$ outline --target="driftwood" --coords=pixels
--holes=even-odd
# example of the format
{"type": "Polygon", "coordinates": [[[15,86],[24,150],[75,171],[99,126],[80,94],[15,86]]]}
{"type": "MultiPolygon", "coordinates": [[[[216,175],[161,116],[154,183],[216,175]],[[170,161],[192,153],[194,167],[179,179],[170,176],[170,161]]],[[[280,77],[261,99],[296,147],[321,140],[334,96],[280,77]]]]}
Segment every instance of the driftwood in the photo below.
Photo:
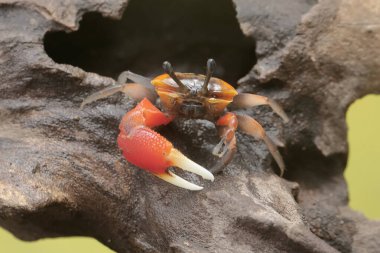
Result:
{"type": "MultiPolygon", "coordinates": [[[[23,240],[72,235],[84,235],[94,237],[118,252],[378,252],[380,245],[380,223],[367,220],[347,207],[348,195],[343,173],[347,159],[345,111],[354,100],[369,93],[380,93],[380,1],[299,0],[267,1],[250,0],[218,1],[163,1],[81,0],[56,1],[40,0],[20,1],[2,0],[0,7],[0,225],[23,240]],[[100,101],[79,111],[79,106],[83,98],[102,87],[113,84],[117,74],[128,68],[138,73],[153,76],[161,71],[161,62],[167,59],[173,61],[180,71],[203,72],[205,60],[211,56],[217,60],[219,76],[237,85],[239,90],[266,95],[280,102],[292,120],[286,125],[267,108],[257,108],[247,111],[264,125],[270,135],[275,136],[285,144],[281,150],[287,166],[284,178],[277,177],[278,170],[264,144],[242,134],[238,134],[238,151],[231,163],[216,178],[214,183],[204,183],[205,189],[199,192],[191,192],[174,187],[129,164],[122,158],[115,141],[121,116],[135,104],[123,95],[100,101]]],[[[187,155],[201,164],[210,167],[217,162],[210,150],[219,141],[213,125],[204,121],[181,121],[158,130],[187,155]]],[[[199,184],[204,182],[191,175],[184,176],[199,184]]]]}

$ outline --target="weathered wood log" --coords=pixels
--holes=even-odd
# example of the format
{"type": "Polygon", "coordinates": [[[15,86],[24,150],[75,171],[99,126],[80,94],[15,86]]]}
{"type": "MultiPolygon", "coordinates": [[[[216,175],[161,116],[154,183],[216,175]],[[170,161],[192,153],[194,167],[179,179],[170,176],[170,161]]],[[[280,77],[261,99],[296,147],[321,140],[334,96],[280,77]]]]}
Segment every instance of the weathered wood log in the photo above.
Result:
{"type": "MultiPolygon", "coordinates": [[[[380,223],[367,220],[347,207],[348,195],[343,173],[347,158],[347,147],[345,113],[350,103],[367,94],[380,92],[380,4],[379,0],[357,1],[298,0],[272,1],[243,0],[225,1],[160,1],[139,0],[54,1],[42,0],[20,1],[2,0],[0,6],[0,224],[23,240],[72,235],[92,236],[119,252],[379,252],[380,223]],[[276,136],[286,144],[281,150],[288,168],[283,179],[276,175],[277,168],[264,144],[242,134],[238,134],[238,153],[213,183],[206,183],[203,191],[195,193],[174,187],[127,163],[122,157],[116,143],[119,122],[123,114],[133,107],[134,102],[120,96],[78,110],[82,99],[97,89],[114,83],[113,77],[127,68],[149,75],[158,74],[165,56],[182,63],[181,70],[201,72],[208,55],[220,62],[219,75],[231,82],[241,77],[238,89],[265,95],[280,101],[292,121],[285,125],[266,108],[249,110],[265,127],[271,135],[276,136]],[[123,26],[129,26],[134,32],[124,33],[123,26]],[[251,71],[244,75],[255,62],[251,71]]],[[[159,130],[181,150],[200,164],[210,167],[217,162],[210,152],[218,140],[214,127],[204,121],[185,121],[159,130]]],[[[203,183],[194,176],[184,175],[193,181],[203,183]]]]}

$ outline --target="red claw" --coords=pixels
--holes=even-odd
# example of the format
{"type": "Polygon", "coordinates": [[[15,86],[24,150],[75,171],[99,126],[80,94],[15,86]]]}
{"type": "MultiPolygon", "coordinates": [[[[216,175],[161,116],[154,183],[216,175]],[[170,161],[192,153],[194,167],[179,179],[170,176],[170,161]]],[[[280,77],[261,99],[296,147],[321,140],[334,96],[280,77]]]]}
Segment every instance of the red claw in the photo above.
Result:
{"type": "Polygon", "coordinates": [[[166,115],[160,111],[147,99],[143,99],[134,109],[125,114],[119,126],[120,132],[118,139],[118,144],[123,153],[124,156],[128,161],[137,166],[153,173],[164,173],[170,165],[166,158],[170,151],[173,147],[172,144],[159,134],[151,129],[151,127],[168,124],[173,118],[166,115]]]}
{"type": "Polygon", "coordinates": [[[213,180],[212,174],[204,168],[190,160],[177,150],[173,146],[169,141],[151,128],[161,125],[165,125],[172,121],[174,117],[166,115],[158,109],[147,99],[143,99],[138,105],[124,116],[119,126],[120,132],[117,140],[119,147],[123,152],[124,157],[131,163],[154,174],[164,180],[181,187],[192,190],[199,190],[203,188],[186,181],[166,169],[171,166],[181,167],[182,169],[196,173],[206,179],[213,180]]]}
{"type": "Polygon", "coordinates": [[[119,147],[123,150],[123,154],[126,159],[131,163],[139,167],[149,171],[153,173],[165,173],[166,169],[172,165],[165,159],[170,152],[173,147],[171,143],[154,131],[148,128],[144,127],[135,127],[128,134],[120,133],[118,139],[118,143],[119,147]]]}

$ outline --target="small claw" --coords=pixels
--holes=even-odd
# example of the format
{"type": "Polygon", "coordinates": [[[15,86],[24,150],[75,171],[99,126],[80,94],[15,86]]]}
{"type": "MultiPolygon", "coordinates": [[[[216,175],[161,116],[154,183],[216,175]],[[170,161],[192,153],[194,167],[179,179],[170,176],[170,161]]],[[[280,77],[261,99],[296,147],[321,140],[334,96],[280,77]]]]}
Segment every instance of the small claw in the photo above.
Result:
{"type": "Polygon", "coordinates": [[[165,181],[179,187],[190,190],[194,191],[198,191],[203,189],[203,187],[199,186],[188,181],[174,174],[173,172],[169,171],[167,173],[159,174],[155,174],[156,176],[165,181]]]}
{"type": "Polygon", "coordinates": [[[220,141],[214,148],[212,152],[212,154],[219,157],[223,157],[226,152],[227,152],[228,148],[228,144],[226,142],[226,137],[223,137],[220,141]]]}
{"type": "Polygon", "coordinates": [[[219,173],[232,159],[236,151],[236,138],[234,135],[231,140],[227,142],[225,137],[222,138],[220,142],[216,145],[213,151],[213,155],[215,155],[219,157],[218,162],[209,170],[213,173],[219,173]],[[223,147],[223,149],[220,153],[220,148],[221,150],[223,147]]]}
{"type": "Polygon", "coordinates": [[[170,152],[167,158],[170,162],[172,166],[175,166],[187,171],[194,173],[200,176],[204,179],[214,181],[214,177],[213,174],[206,169],[188,158],[176,149],[174,147],[170,152]]]}
{"type": "Polygon", "coordinates": [[[216,126],[218,126],[219,135],[221,136],[221,141],[213,148],[212,154],[220,158],[217,163],[211,170],[211,171],[216,173],[220,172],[223,168],[225,166],[231,161],[236,151],[236,141],[235,132],[237,128],[238,124],[237,118],[234,113],[228,112],[223,116],[219,118],[216,122],[216,126]]]}

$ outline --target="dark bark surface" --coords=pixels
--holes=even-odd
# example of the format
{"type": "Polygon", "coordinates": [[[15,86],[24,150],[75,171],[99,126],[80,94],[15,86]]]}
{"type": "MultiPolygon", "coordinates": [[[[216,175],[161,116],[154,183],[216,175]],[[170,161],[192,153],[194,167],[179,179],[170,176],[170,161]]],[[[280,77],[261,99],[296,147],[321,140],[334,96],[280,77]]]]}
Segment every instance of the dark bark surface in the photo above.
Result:
{"type": "MultiPolygon", "coordinates": [[[[380,223],[367,220],[347,207],[348,195],[343,173],[347,158],[347,143],[345,113],[349,105],[359,97],[380,91],[380,4],[378,0],[358,1],[271,0],[197,1],[110,0],[82,1],[8,1],[0,2],[0,203],[0,225],[24,240],[71,235],[84,235],[94,237],[118,252],[379,252],[380,223]],[[239,90],[268,96],[280,102],[292,120],[286,125],[267,108],[250,109],[245,112],[257,118],[271,135],[280,139],[286,145],[281,150],[287,166],[284,178],[277,177],[278,170],[264,144],[238,133],[238,151],[231,163],[216,178],[214,183],[203,182],[193,175],[181,175],[198,184],[204,183],[205,190],[192,192],[174,187],[127,163],[122,157],[116,143],[119,122],[123,114],[134,106],[134,102],[122,96],[116,96],[90,105],[83,110],[78,110],[82,99],[102,87],[113,84],[118,73],[126,69],[149,76],[160,73],[162,60],[171,60],[180,71],[203,72],[207,57],[214,57],[218,64],[217,75],[236,85],[239,90]]],[[[218,140],[213,124],[201,120],[177,122],[158,130],[190,158],[209,168],[217,162],[210,152],[218,140]]]]}

